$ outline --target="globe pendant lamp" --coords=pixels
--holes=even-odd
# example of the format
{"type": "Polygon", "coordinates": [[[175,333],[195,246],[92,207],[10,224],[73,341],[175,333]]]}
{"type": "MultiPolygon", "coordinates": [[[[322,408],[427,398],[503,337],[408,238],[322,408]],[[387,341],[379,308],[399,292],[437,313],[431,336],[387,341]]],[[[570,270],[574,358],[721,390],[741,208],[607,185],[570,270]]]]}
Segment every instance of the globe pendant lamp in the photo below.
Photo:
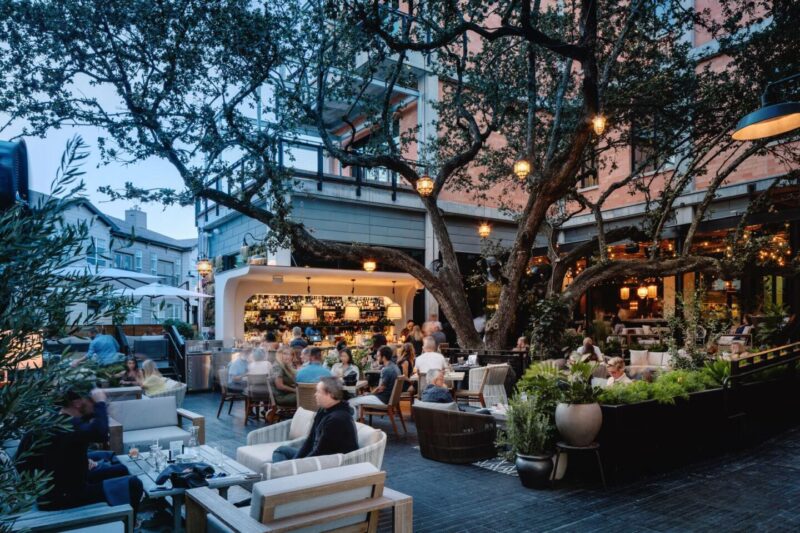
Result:
{"type": "Polygon", "coordinates": [[[317,309],[310,300],[310,277],[306,277],[307,281],[307,291],[308,295],[305,303],[301,306],[300,315],[300,322],[317,322],[317,309]]]}
{"type": "Polygon", "coordinates": [[[648,290],[646,286],[642,285],[637,290],[637,296],[641,299],[645,299],[648,295],[648,290]]]}
{"type": "Polygon", "coordinates": [[[427,197],[431,195],[434,189],[434,182],[432,178],[426,174],[418,178],[416,185],[417,192],[421,195],[419,196],[427,197]]]}
{"type": "Polygon", "coordinates": [[[368,259],[363,262],[363,269],[367,272],[373,272],[377,269],[377,264],[375,260],[371,259],[368,259]]]}
{"type": "MultiPolygon", "coordinates": [[[[402,307],[394,301],[387,306],[386,314],[386,318],[390,320],[400,320],[403,316],[402,311],[402,307]]],[[[395,287],[396,281],[392,280],[393,288],[392,287],[393,301],[395,297],[395,287]]]]}
{"type": "Polygon", "coordinates": [[[525,159],[521,159],[514,163],[513,170],[514,173],[520,181],[524,181],[529,174],[531,170],[531,166],[529,162],[525,159]]]}
{"type": "MultiPolygon", "coordinates": [[[[345,305],[343,319],[350,322],[359,321],[360,319],[360,308],[352,299],[345,305]]],[[[354,287],[355,279],[351,279],[352,284],[351,295],[351,299],[354,295],[354,287]]]]}
{"type": "Polygon", "coordinates": [[[732,135],[733,139],[742,141],[749,140],[754,140],[776,136],[800,128],[800,102],[771,102],[769,97],[771,89],[778,85],[784,84],[793,80],[800,79],[800,73],[769,83],[761,97],[761,107],[740,119],[732,135]]]}

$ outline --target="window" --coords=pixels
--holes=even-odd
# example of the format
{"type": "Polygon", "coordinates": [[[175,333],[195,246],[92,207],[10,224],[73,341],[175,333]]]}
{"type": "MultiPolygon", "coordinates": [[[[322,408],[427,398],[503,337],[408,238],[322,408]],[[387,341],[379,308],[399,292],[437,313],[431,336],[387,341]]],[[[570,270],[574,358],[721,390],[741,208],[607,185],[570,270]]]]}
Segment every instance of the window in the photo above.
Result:
{"type": "Polygon", "coordinates": [[[639,173],[648,173],[666,167],[673,167],[675,160],[675,155],[671,153],[669,133],[658,127],[658,122],[651,118],[633,125],[631,129],[631,156],[632,172],[639,173]]]}
{"type": "Polygon", "coordinates": [[[127,270],[133,270],[133,256],[129,254],[125,253],[115,253],[115,267],[120,269],[127,270]]]}
{"type": "Polygon", "coordinates": [[[161,282],[168,285],[177,285],[177,282],[175,274],[175,263],[167,261],[159,260],[157,266],[157,274],[159,277],[161,282]]]}
{"type": "Polygon", "coordinates": [[[107,248],[107,240],[93,237],[90,245],[87,251],[87,261],[90,265],[101,266],[107,266],[107,260],[106,255],[108,251],[107,248]]]}
{"type": "Polygon", "coordinates": [[[140,272],[142,271],[143,265],[143,255],[142,251],[136,251],[135,254],[135,260],[134,267],[135,271],[140,272]]]}
{"type": "Polygon", "coordinates": [[[151,274],[154,275],[158,275],[158,257],[156,253],[152,253],[150,254],[151,262],[151,274]]]}
{"type": "Polygon", "coordinates": [[[590,156],[582,162],[579,176],[578,189],[584,189],[598,186],[599,184],[598,174],[596,162],[596,154],[593,150],[590,156]]]}
{"type": "Polygon", "coordinates": [[[173,303],[166,303],[160,311],[161,318],[164,320],[173,319],[177,319],[179,320],[185,318],[182,316],[183,310],[183,304],[173,303]]]}
{"type": "Polygon", "coordinates": [[[283,151],[283,162],[284,166],[293,168],[297,170],[312,172],[317,173],[319,168],[318,161],[318,150],[315,146],[303,144],[292,144],[286,142],[282,143],[283,151]]]}

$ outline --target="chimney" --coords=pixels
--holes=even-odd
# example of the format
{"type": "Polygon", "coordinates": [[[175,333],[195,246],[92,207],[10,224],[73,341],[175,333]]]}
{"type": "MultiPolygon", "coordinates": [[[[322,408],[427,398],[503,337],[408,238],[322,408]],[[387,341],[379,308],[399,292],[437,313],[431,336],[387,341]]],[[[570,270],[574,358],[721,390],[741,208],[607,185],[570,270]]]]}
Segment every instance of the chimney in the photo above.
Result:
{"type": "Polygon", "coordinates": [[[138,205],[125,211],[125,221],[135,228],[140,228],[147,229],[147,216],[145,212],[140,209],[138,205]]]}

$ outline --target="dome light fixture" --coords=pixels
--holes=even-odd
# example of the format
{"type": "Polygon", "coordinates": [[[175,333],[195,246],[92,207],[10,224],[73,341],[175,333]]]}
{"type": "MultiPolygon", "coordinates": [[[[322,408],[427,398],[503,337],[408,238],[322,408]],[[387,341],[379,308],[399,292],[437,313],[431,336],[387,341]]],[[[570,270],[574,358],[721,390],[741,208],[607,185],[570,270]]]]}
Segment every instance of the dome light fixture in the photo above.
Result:
{"type": "Polygon", "coordinates": [[[300,322],[317,322],[317,309],[310,300],[310,296],[311,292],[310,287],[310,277],[306,277],[307,281],[307,295],[305,303],[301,306],[300,315],[300,322]]]}
{"type": "Polygon", "coordinates": [[[735,140],[743,141],[750,140],[756,140],[776,136],[800,128],[800,102],[777,102],[770,98],[771,91],[775,87],[800,78],[800,73],[767,84],[761,98],[761,107],[741,118],[731,136],[735,140]]]}
{"type": "Polygon", "coordinates": [[[351,279],[352,285],[351,294],[351,298],[345,306],[343,320],[352,322],[360,320],[360,308],[354,300],[355,283],[356,279],[351,279]]]}
{"type": "Polygon", "coordinates": [[[419,178],[416,183],[416,189],[420,196],[424,197],[428,197],[433,193],[434,187],[434,182],[432,178],[426,174],[425,174],[419,178]]]}
{"type": "MultiPolygon", "coordinates": [[[[394,301],[388,305],[386,311],[386,318],[390,320],[399,320],[403,318],[402,307],[394,301]]],[[[392,290],[392,299],[395,300],[395,286],[396,282],[394,279],[392,282],[393,285],[392,290]]]]}

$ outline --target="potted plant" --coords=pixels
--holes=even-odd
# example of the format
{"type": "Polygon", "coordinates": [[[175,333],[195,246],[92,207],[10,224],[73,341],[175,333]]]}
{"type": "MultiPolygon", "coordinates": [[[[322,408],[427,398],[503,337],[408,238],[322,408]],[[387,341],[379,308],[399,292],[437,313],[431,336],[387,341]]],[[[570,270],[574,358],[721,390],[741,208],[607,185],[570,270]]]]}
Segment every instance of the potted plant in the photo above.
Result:
{"type": "Polygon", "coordinates": [[[550,415],[542,410],[535,396],[524,396],[517,396],[510,400],[505,431],[499,440],[499,444],[507,445],[509,449],[508,458],[514,458],[518,474],[522,485],[528,488],[546,488],[550,481],[553,468],[552,452],[555,429],[552,424],[550,415]]]}
{"type": "Polygon", "coordinates": [[[592,376],[595,365],[590,363],[574,363],[566,377],[562,382],[564,401],[557,405],[555,413],[555,422],[559,432],[566,443],[572,446],[586,446],[593,443],[602,426],[602,411],[597,400],[602,388],[592,386],[592,376]]]}

